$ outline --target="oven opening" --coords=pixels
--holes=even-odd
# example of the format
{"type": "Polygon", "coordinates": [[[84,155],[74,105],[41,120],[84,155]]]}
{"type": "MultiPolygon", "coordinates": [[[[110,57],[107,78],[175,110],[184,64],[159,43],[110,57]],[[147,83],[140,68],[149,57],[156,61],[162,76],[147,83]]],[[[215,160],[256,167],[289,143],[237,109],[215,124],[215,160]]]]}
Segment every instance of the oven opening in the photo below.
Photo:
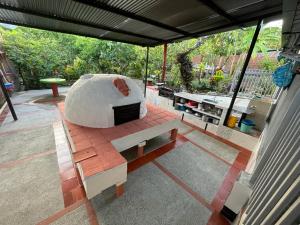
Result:
{"type": "Polygon", "coordinates": [[[140,104],[142,103],[138,102],[140,103],[128,104],[130,105],[117,106],[113,107],[114,111],[114,123],[115,125],[119,125],[133,120],[139,119],[140,115],[140,104]]]}

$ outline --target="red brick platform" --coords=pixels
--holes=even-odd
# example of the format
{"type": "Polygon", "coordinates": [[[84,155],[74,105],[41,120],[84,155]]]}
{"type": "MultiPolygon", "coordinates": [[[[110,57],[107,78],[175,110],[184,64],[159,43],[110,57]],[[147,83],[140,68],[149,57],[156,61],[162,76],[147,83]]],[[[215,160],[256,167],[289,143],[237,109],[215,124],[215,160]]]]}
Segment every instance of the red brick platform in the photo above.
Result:
{"type": "Polygon", "coordinates": [[[73,163],[79,164],[82,172],[83,173],[81,179],[89,177],[117,167],[127,162],[125,158],[118,152],[112,144],[111,141],[161,124],[178,118],[176,115],[150,104],[147,105],[148,113],[144,118],[125,123],[111,128],[92,128],[76,125],[67,121],[64,117],[64,103],[59,103],[58,107],[62,115],[64,123],[72,149],[73,153],[73,163]]]}

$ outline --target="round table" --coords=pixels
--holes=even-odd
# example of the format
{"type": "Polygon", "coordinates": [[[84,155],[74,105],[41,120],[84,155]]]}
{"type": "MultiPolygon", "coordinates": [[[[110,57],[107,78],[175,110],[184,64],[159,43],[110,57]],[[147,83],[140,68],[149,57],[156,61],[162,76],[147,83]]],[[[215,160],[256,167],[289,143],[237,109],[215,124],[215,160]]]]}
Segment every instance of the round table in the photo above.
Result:
{"type": "Polygon", "coordinates": [[[43,78],[45,79],[40,79],[40,82],[45,84],[49,84],[51,85],[53,97],[57,97],[59,96],[58,89],[58,84],[62,84],[66,82],[66,80],[61,78],[43,78]]]}

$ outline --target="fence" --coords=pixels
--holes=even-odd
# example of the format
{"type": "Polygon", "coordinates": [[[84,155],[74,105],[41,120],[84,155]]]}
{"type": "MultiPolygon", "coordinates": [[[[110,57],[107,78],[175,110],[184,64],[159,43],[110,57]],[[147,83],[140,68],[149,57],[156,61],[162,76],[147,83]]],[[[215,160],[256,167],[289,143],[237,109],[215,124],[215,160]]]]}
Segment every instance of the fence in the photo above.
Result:
{"type": "MultiPolygon", "coordinates": [[[[270,97],[272,98],[275,92],[276,88],[275,84],[272,81],[272,72],[270,71],[255,69],[248,69],[245,74],[241,85],[240,88],[238,95],[251,98],[255,96],[266,97],[270,97]]],[[[233,77],[231,86],[230,91],[231,95],[233,93],[236,87],[240,74],[241,71],[237,71],[233,77]]]]}

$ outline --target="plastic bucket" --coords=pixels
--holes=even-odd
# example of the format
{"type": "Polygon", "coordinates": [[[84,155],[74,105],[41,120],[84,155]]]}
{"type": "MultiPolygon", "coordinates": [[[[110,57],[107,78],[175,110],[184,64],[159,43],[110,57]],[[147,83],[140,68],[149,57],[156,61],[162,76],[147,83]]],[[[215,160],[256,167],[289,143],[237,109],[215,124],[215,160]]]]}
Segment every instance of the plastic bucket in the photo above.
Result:
{"type": "Polygon", "coordinates": [[[228,127],[233,128],[235,127],[237,121],[237,117],[230,115],[228,120],[227,125],[228,127]]]}
{"type": "Polygon", "coordinates": [[[244,133],[250,133],[252,128],[254,125],[253,121],[245,119],[241,122],[241,124],[240,131],[244,133]]]}
{"type": "Polygon", "coordinates": [[[13,90],[14,88],[14,87],[13,83],[7,82],[5,83],[4,84],[6,89],[9,90],[13,90]]]}
{"type": "Polygon", "coordinates": [[[180,105],[179,106],[179,110],[184,111],[185,111],[186,108],[184,107],[186,106],[180,105]]]}

